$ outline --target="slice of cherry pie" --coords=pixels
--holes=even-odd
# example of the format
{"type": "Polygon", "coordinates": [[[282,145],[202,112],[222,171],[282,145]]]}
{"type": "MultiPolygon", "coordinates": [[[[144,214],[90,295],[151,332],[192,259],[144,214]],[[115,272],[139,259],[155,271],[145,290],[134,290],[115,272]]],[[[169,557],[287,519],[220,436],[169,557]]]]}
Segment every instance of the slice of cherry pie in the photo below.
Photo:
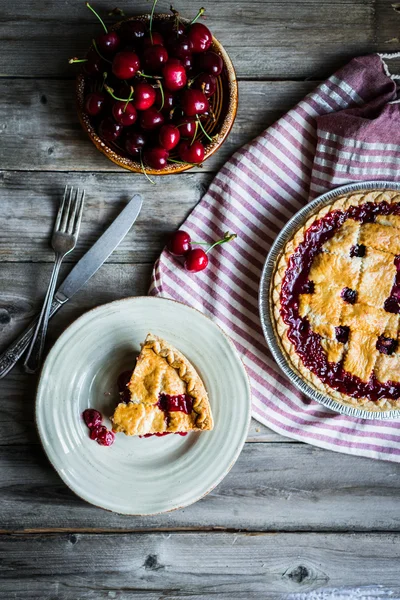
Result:
{"type": "Polygon", "coordinates": [[[198,373],[184,355],[164,340],[149,333],[144,343],[133,372],[126,385],[126,389],[121,395],[123,401],[116,407],[112,420],[114,432],[122,432],[128,435],[138,435],[145,436],[153,434],[180,433],[209,430],[213,429],[213,420],[206,389],[198,373]]]}
{"type": "Polygon", "coordinates": [[[383,411],[400,407],[400,193],[392,190],[347,194],[320,210],[301,227],[287,244],[277,260],[271,288],[271,296],[276,334],[285,355],[294,370],[316,389],[342,403],[374,411],[383,411]]]}

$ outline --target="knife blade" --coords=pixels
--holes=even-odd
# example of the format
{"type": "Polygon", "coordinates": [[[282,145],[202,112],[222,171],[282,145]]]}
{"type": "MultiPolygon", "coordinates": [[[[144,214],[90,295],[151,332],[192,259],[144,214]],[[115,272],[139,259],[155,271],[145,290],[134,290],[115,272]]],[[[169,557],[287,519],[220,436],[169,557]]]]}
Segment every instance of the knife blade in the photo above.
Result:
{"type": "Polygon", "coordinates": [[[80,260],[65,279],[56,292],[55,297],[58,301],[63,303],[72,297],[94,274],[100,267],[124,238],[137,218],[140,212],[142,204],[142,198],[139,194],[135,194],[126,206],[105,232],[80,260]]]}
{"type": "MultiPolygon", "coordinates": [[[[140,212],[143,200],[139,194],[135,194],[118,216],[96,242],[77,263],[56,291],[50,312],[49,319],[77,292],[81,289],[84,285],[97,271],[124,238],[136,220],[140,212]]],[[[38,316],[30,325],[11,345],[4,353],[0,354],[0,379],[6,375],[15,365],[27,348],[33,335],[38,316]]]]}

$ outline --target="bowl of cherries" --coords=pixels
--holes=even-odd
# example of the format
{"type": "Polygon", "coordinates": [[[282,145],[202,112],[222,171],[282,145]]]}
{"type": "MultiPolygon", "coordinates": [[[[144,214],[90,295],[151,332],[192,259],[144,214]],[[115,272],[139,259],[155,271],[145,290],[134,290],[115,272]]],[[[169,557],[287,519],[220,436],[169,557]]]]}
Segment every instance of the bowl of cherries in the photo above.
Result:
{"type": "Polygon", "coordinates": [[[82,73],[78,75],[76,90],[78,115],[83,128],[97,148],[111,160],[120,166],[134,172],[141,172],[147,175],[164,175],[184,171],[202,163],[222,145],[232,127],[237,112],[238,94],[236,75],[231,60],[222,46],[212,35],[208,27],[200,21],[205,9],[201,9],[192,21],[183,18],[171,6],[171,14],[154,14],[155,0],[150,14],[129,17],[108,27],[89,3],[85,3],[99,20],[102,31],[93,41],[84,59],[72,58],[69,63],[82,63],[82,73]]]}

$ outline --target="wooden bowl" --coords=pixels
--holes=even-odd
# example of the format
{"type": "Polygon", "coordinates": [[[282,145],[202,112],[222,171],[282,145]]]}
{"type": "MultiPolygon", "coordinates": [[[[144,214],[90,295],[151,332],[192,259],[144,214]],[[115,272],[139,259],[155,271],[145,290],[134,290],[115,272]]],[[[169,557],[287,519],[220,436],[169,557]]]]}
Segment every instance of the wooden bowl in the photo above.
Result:
{"type": "MultiPolygon", "coordinates": [[[[217,151],[225,140],[233,125],[237,113],[238,97],[238,88],[235,70],[226,50],[214,36],[210,49],[220,55],[223,60],[224,68],[221,75],[217,77],[217,89],[215,93],[210,99],[210,104],[215,115],[215,121],[210,118],[201,122],[208,134],[214,139],[211,143],[200,130],[195,138],[201,140],[205,148],[205,160],[217,151]]],[[[98,150],[104,154],[112,161],[122,167],[134,172],[143,173],[140,163],[132,159],[122,148],[104,141],[97,134],[88,115],[84,111],[84,100],[86,93],[86,77],[83,73],[77,76],[76,95],[78,116],[82,126],[98,150]]],[[[146,173],[152,175],[165,175],[182,172],[193,168],[192,164],[169,163],[164,170],[155,170],[146,166],[146,173]]],[[[118,30],[123,22],[133,20],[149,21],[149,15],[145,14],[128,18],[113,25],[109,29],[118,30]]],[[[154,14],[153,21],[159,21],[172,18],[167,14],[154,14]]],[[[189,20],[181,18],[182,22],[189,24],[189,20]]],[[[172,158],[179,158],[172,153],[172,158]]]]}

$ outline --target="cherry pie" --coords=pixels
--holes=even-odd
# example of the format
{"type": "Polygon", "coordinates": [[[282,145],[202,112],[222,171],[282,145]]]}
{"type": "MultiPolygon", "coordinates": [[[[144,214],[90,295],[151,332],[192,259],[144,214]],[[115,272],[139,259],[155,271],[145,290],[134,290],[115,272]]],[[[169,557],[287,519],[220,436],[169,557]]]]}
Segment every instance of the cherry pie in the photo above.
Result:
{"type": "Polygon", "coordinates": [[[341,197],[312,216],[287,244],[277,261],[272,281],[271,296],[276,334],[286,357],[293,369],[314,388],[342,403],[373,411],[383,411],[400,407],[400,195],[397,191],[384,190],[349,194],[341,197]]]}
{"type": "Polygon", "coordinates": [[[213,420],[206,390],[199,375],[186,357],[164,340],[152,334],[148,334],[131,377],[125,384],[126,388],[121,395],[122,400],[116,408],[112,420],[114,432],[122,432],[128,435],[136,435],[147,436],[153,434],[180,433],[209,430],[213,429],[213,420]]]}

